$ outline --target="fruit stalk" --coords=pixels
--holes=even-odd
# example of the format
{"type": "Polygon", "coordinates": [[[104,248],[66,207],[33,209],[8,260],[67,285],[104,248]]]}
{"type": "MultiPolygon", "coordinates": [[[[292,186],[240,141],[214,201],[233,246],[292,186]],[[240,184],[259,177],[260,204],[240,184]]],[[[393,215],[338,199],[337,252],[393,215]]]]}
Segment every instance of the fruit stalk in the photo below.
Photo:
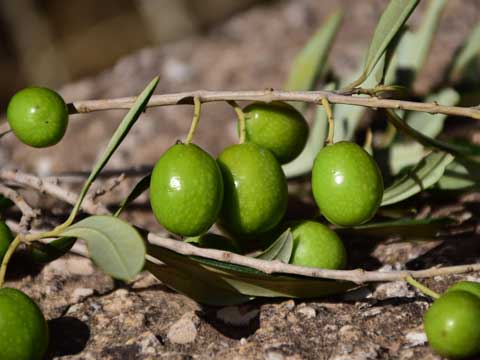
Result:
{"type": "Polygon", "coordinates": [[[201,101],[200,99],[198,96],[194,97],[194,113],[190,129],[188,134],[185,140],[185,144],[190,144],[192,140],[197,127],[200,119],[201,113],[201,101]]]}
{"type": "Polygon", "coordinates": [[[426,286],[417,281],[411,276],[407,276],[405,279],[406,282],[417,289],[424,294],[434,299],[438,299],[441,295],[437,293],[426,286]]]}
{"type": "Polygon", "coordinates": [[[334,117],[332,109],[328,100],[325,96],[321,100],[322,105],[324,108],[327,114],[328,124],[328,133],[326,141],[325,140],[326,145],[330,145],[333,144],[334,134],[334,117]]]}
{"type": "MultiPolygon", "coordinates": [[[[257,91],[210,91],[206,90],[158,95],[153,95],[146,107],[151,107],[173,105],[192,104],[195,95],[202,99],[202,103],[224,101],[260,101],[264,102],[281,101],[288,101],[318,104],[324,97],[332,104],[342,104],[375,108],[419,111],[434,114],[442,114],[467,117],[480,120],[480,108],[474,107],[447,106],[436,103],[428,103],[363,96],[346,95],[333,91],[280,91],[268,89],[257,91]]],[[[78,101],[68,104],[69,111],[72,114],[115,109],[129,109],[135,101],[136,97],[78,101]]]]}
{"type": "Polygon", "coordinates": [[[3,287],[4,282],[7,268],[9,262],[12,256],[16,249],[22,241],[23,240],[21,235],[17,235],[13,241],[10,244],[2,260],[2,262],[0,266],[0,288],[3,287]]]}
{"type": "Polygon", "coordinates": [[[237,115],[239,126],[239,144],[243,144],[245,142],[246,138],[246,128],[245,115],[243,111],[239,105],[234,101],[228,101],[228,104],[233,107],[233,108],[237,115]]]}

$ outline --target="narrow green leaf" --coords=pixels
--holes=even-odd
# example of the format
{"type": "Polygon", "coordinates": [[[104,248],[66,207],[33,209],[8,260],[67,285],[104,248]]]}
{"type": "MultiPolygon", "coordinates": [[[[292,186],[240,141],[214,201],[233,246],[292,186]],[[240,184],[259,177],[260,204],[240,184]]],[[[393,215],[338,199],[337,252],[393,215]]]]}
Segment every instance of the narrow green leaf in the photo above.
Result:
{"type": "Polygon", "coordinates": [[[81,204],[91,185],[128,133],[136,121],[144,110],[158,83],[159,79],[156,76],[148,85],[138,97],[131,108],[125,116],[113,135],[108,144],[107,147],[100,158],[95,165],[92,171],[86,181],[82,189],[78,199],[70,216],[71,220],[75,216],[81,205],[81,204]]]}
{"type": "MultiPolygon", "coordinates": [[[[304,277],[280,275],[269,275],[250,268],[198,257],[193,258],[177,254],[169,250],[150,244],[148,252],[150,256],[159,260],[176,269],[185,271],[191,284],[197,281],[202,282],[213,281],[212,276],[221,278],[214,283],[223,290],[232,291],[232,288],[243,295],[251,297],[297,297],[302,298],[326,296],[345,292],[357,285],[349,282],[317,279],[311,279],[304,277]]],[[[162,281],[172,288],[178,287],[177,280],[164,277],[162,281]]],[[[198,299],[201,295],[205,298],[205,294],[199,294],[201,290],[195,290],[193,295],[198,299]]],[[[215,301],[214,294],[211,292],[209,302],[215,301]]],[[[218,304],[223,300],[217,298],[218,304]]]]}
{"type": "Polygon", "coordinates": [[[433,152],[428,155],[414,168],[395,182],[389,187],[385,189],[381,205],[382,206],[388,205],[402,201],[428,188],[437,182],[442,176],[448,164],[452,162],[454,158],[452,155],[445,152],[437,151],[439,152],[433,152]]]}
{"type": "Polygon", "coordinates": [[[149,175],[144,176],[134,187],[130,193],[128,195],[122,202],[117,210],[114,215],[118,217],[129,204],[130,204],[142,194],[147,190],[149,189],[151,174],[147,174],[149,175]]]}
{"type": "Polygon", "coordinates": [[[49,242],[50,243],[32,242],[29,247],[29,248],[32,259],[37,263],[41,264],[45,264],[53,261],[64,255],[66,253],[72,248],[76,241],[76,238],[72,237],[62,237],[49,242]]]}
{"type": "Polygon", "coordinates": [[[292,235],[290,229],[288,229],[280,235],[267,249],[255,257],[260,259],[267,260],[277,260],[286,263],[288,263],[290,259],[293,247],[293,242],[292,235]]]}
{"type": "Polygon", "coordinates": [[[253,297],[241,294],[233,287],[226,282],[219,276],[205,269],[200,265],[184,256],[177,254],[166,249],[160,250],[165,252],[165,257],[169,257],[168,265],[160,265],[150,261],[146,261],[146,269],[164,284],[169,287],[187,296],[200,303],[208,305],[217,306],[233,305],[248,302],[253,297]]]}
{"type": "Polygon", "coordinates": [[[401,38],[398,53],[397,71],[403,78],[408,77],[408,81],[399,78],[399,82],[409,87],[413,81],[425,62],[430,51],[433,38],[436,32],[441,15],[447,0],[430,0],[426,11],[423,17],[421,25],[416,32],[408,31],[406,35],[401,38]]]}
{"type": "Polygon", "coordinates": [[[471,189],[480,187],[480,165],[469,162],[463,162],[457,159],[456,158],[453,162],[448,165],[442,177],[436,185],[439,188],[443,190],[450,190],[471,189]]]}
{"type": "Polygon", "coordinates": [[[412,12],[418,4],[420,0],[391,0],[389,4],[383,13],[376,27],[367,55],[363,71],[359,78],[348,86],[347,88],[353,88],[361,85],[372,71],[387,49],[390,43],[401,29],[404,24],[407,20],[412,12]]]}
{"type": "Polygon", "coordinates": [[[115,278],[129,281],[133,279],[143,268],[146,252],[145,244],[143,239],[136,229],[126,222],[114,216],[99,215],[89,217],[67,228],[61,235],[76,237],[85,240],[89,250],[90,256],[95,263],[106,273],[115,278]]]}
{"type": "MultiPolygon", "coordinates": [[[[444,122],[447,117],[445,114],[430,114],[422,112],[412,112],[407,115],[406,121],[409,126],[425,135],[433,138],[439,135],[443,128],[444,122]]],[[[440,92],[427,96],[424,102],[431,103],[437,103],[448,106],[453,106],[457,104],[460,99],[459,94],[451,88],[444,88],[440,92]]]]}
{"type": "Polygon", "coordinates": [[[460,76],[462,73],[468,66],[480,53],[480,24],[478,24],[473,30],[466,41],[461,49],[454,58],[451,68],[450,78],[454,78],[460,76]]]}
{"type": "Polygon", "coordinates": [[[422,145],[416,142],[402,142],[393,144],[389,149],[389,167],[391,175],[396,175],[400,173],[403,169],[413,166],[419,162],[425,155],[429,150],[422,145]]]}
{"type": "Polygon", "coordinates": [[[311,90],[318,75],[323,73],[327,65],[327,59],[331,46],[340,26],[343,14],[340,10],[331,15],[327,20],[310,39],[305,46],[299,53],[294,60],[285,87],[286,90],[299,91],[311,90]]]}
{"type": "Polygon", "coordinates": [[[358,235],[367,236],[377,236],[382,237],[394,235],[398,235],[404,238],[408,237],[412,237],[417,239],[422,238],[430,238],[436,236],[441,229],[448,225],[452,224],[454,220],[447,218],[430,218],[421,220],[413,219],[403,219],[392,221],[387,221],[370,223],[352,228],[340,228],[335,230],[339,233],[342,234],[358,236],[358,235]]]}
{"type": "MultiPolygon", "coordinates": [[[[315,158],[320,150],[324,147],[328,132],[328,121],[326,112],[322,106],[317,106],[315,119],[313,124],[310,128],[309,136],[305,147],[298,157],[291,162],[282,166],[284,172],[287,178],[291,178],[305,175],[311,171],[315,158]]],[[[326,90],[331,90],[334,88],[334,84],[330,84],[326,86],[326,90]]]]}

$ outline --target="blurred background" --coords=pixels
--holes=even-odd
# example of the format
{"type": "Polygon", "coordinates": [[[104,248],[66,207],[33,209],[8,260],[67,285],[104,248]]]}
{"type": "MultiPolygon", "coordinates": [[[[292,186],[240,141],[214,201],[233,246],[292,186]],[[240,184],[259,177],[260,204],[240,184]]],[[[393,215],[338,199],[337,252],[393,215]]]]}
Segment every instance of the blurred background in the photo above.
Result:
{"type": "Polygon", "coordinates": [[[3,109],[12,93],[26,85],[33,84],[56,88],[69,82],[98,72],[109,67],[119,58],[137,49],[152,46],[157,46],[196,33],[201,33],[238,12],[246,9],[261,0],[91,0],[74,1],[53,0],[0,0],[0,84],[0,105],[3,109]]]}

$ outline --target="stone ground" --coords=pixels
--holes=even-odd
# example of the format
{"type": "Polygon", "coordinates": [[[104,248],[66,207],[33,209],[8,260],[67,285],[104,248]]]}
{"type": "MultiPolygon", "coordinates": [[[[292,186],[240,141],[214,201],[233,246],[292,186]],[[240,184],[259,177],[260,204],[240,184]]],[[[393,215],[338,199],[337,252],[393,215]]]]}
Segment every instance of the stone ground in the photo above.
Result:
{"type": "MultiPolygon", "coordinates": [[[[148,274],[143,274],[130,286],[115,282],[101,273],[85,257],[69,255],[41,268],[27,267],[20,255],[15,259],[8,284],[22,289],[38,301],[49,320],[52,338],[51,359],[263,359],[437,359],[427,347],[420,320],[430,301],[401,282],[395,282],[367,288],[339,297],[308,300],[256,300],[246,305],[222,308],[205,307],[167,288],[148,274]]],[[[159,48],[145,49],[121,60],[111,70],[59,89],[67,101],[136,95],[153,76],[160,74],[161,78],[157,93],[167,93],[198,89],[245,89],[280,88],[292,58],[315,28],[338,6],[343,6],[347,12],[331,58],[335,71],[345,73],[353,71],[361,57],[377,19],[386,3],[382,0],[368,1],[340,0],[334,1],[294,0],[269,3],[240,14],[209,32],[159,48]]],[[[389,241],[361,243],[358,239],[345,239],[352,259],[351,267],[414,269],[440,264],[445,265],[478,262],[480,256],[479,193],[470,193],[458,198],[447,198],[433,203],[427,195],[416,203],[420,214],[440,215],[454,212],[463,222],[451,235],[435,241],[389,241]]],[[[70,126],[63,142],[52,149],[34,150],[18,144],[13,137],[7,137],[0,151],[1,167],[19,167],[23,170],[42,175],[74,174],[63,180],[73,188],[99,155],[122,114],[121,110],[72,116],[70,126]]],[[[140,171],[151,166],[165,149],[187,133],[192,107],[177,107],[149,110],[135,127],[109,165],[110,170],[140,171]]],[[[448,4],[425,71],[418,81],[417,90],[424,91],[440,80],[442,70],[465,35],[479,19],[480,7],[476,0],[459,0],[448,4]]],[[[196,136],[196,142],[215,155],[225,146],[235,141],[234,113],[225,104],[209,104],[204,106],[201,125],[196,136]]],[[[141,197],[126,215],[127,219],[153,231],[163,232],[150,214],[146,197],[141,197]]],[[[67,210],[46,196],[29,193],[29,201],[42,207],[44,216],[38,227],[63,216],[67,210]]],[[[135,181],[129,178],[101,201],[113,201],[126,194],[135,181]]],[[[425,283],[440,292],[461,277],[432,278],[425,283]]],[[[471,140],[479,140],[479,127],[469,126],[468,131],[471,140]]],[[[418,24],[424,3],[412,19],[412,25],[418,24]]],[[[480,281],[479,273],[469,275],[468,279],[480,281]]]]}

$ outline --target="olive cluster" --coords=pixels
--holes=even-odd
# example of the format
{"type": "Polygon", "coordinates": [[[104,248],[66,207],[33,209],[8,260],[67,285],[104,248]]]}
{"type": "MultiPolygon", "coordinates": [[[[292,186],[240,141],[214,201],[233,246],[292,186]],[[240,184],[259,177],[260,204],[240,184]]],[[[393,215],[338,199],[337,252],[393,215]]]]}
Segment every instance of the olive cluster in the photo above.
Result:
{"type": "MultiPolygon", "coordinates": [[[[335,232],[319,222],[309,221],[299,221],[287,224],[281,223],[287,210],[288,194],[287,180],[280,165],[293,161],[302,151],[308,138],[308,125],[301,113],[292,106],[283,102],[262,103],[256,102],[244,108],[245,122],[245,142],[230,146],[223,150],[216,160],[201,148],[193,144],[177,143],[164,153],[154,167],[150,185],[150,200],[153,212],[159,223],[169,231],[181,236],[197,237],[195,241],[201,246],[221,248],[236,252],[244,250],[255,242],[258,247],[263,239],[268,239],[287,227],[291,227],[294,243],[291,264],[337,269],[346,267],[346,252],[342,242],[335,232]],[[204,235],[215,222],[231,237],[223,241],[230,246],[222,246],[218,236],[204,235]]],[[[354,226],[370,220],[379,207],[383,192],[382,176],[374,160],[362,147],[350,142],[342,142],[328,146],[320,151],[313,166],[312,183],[314,198],[325,218],[333,224],[340,226],[354,226]]]]}

